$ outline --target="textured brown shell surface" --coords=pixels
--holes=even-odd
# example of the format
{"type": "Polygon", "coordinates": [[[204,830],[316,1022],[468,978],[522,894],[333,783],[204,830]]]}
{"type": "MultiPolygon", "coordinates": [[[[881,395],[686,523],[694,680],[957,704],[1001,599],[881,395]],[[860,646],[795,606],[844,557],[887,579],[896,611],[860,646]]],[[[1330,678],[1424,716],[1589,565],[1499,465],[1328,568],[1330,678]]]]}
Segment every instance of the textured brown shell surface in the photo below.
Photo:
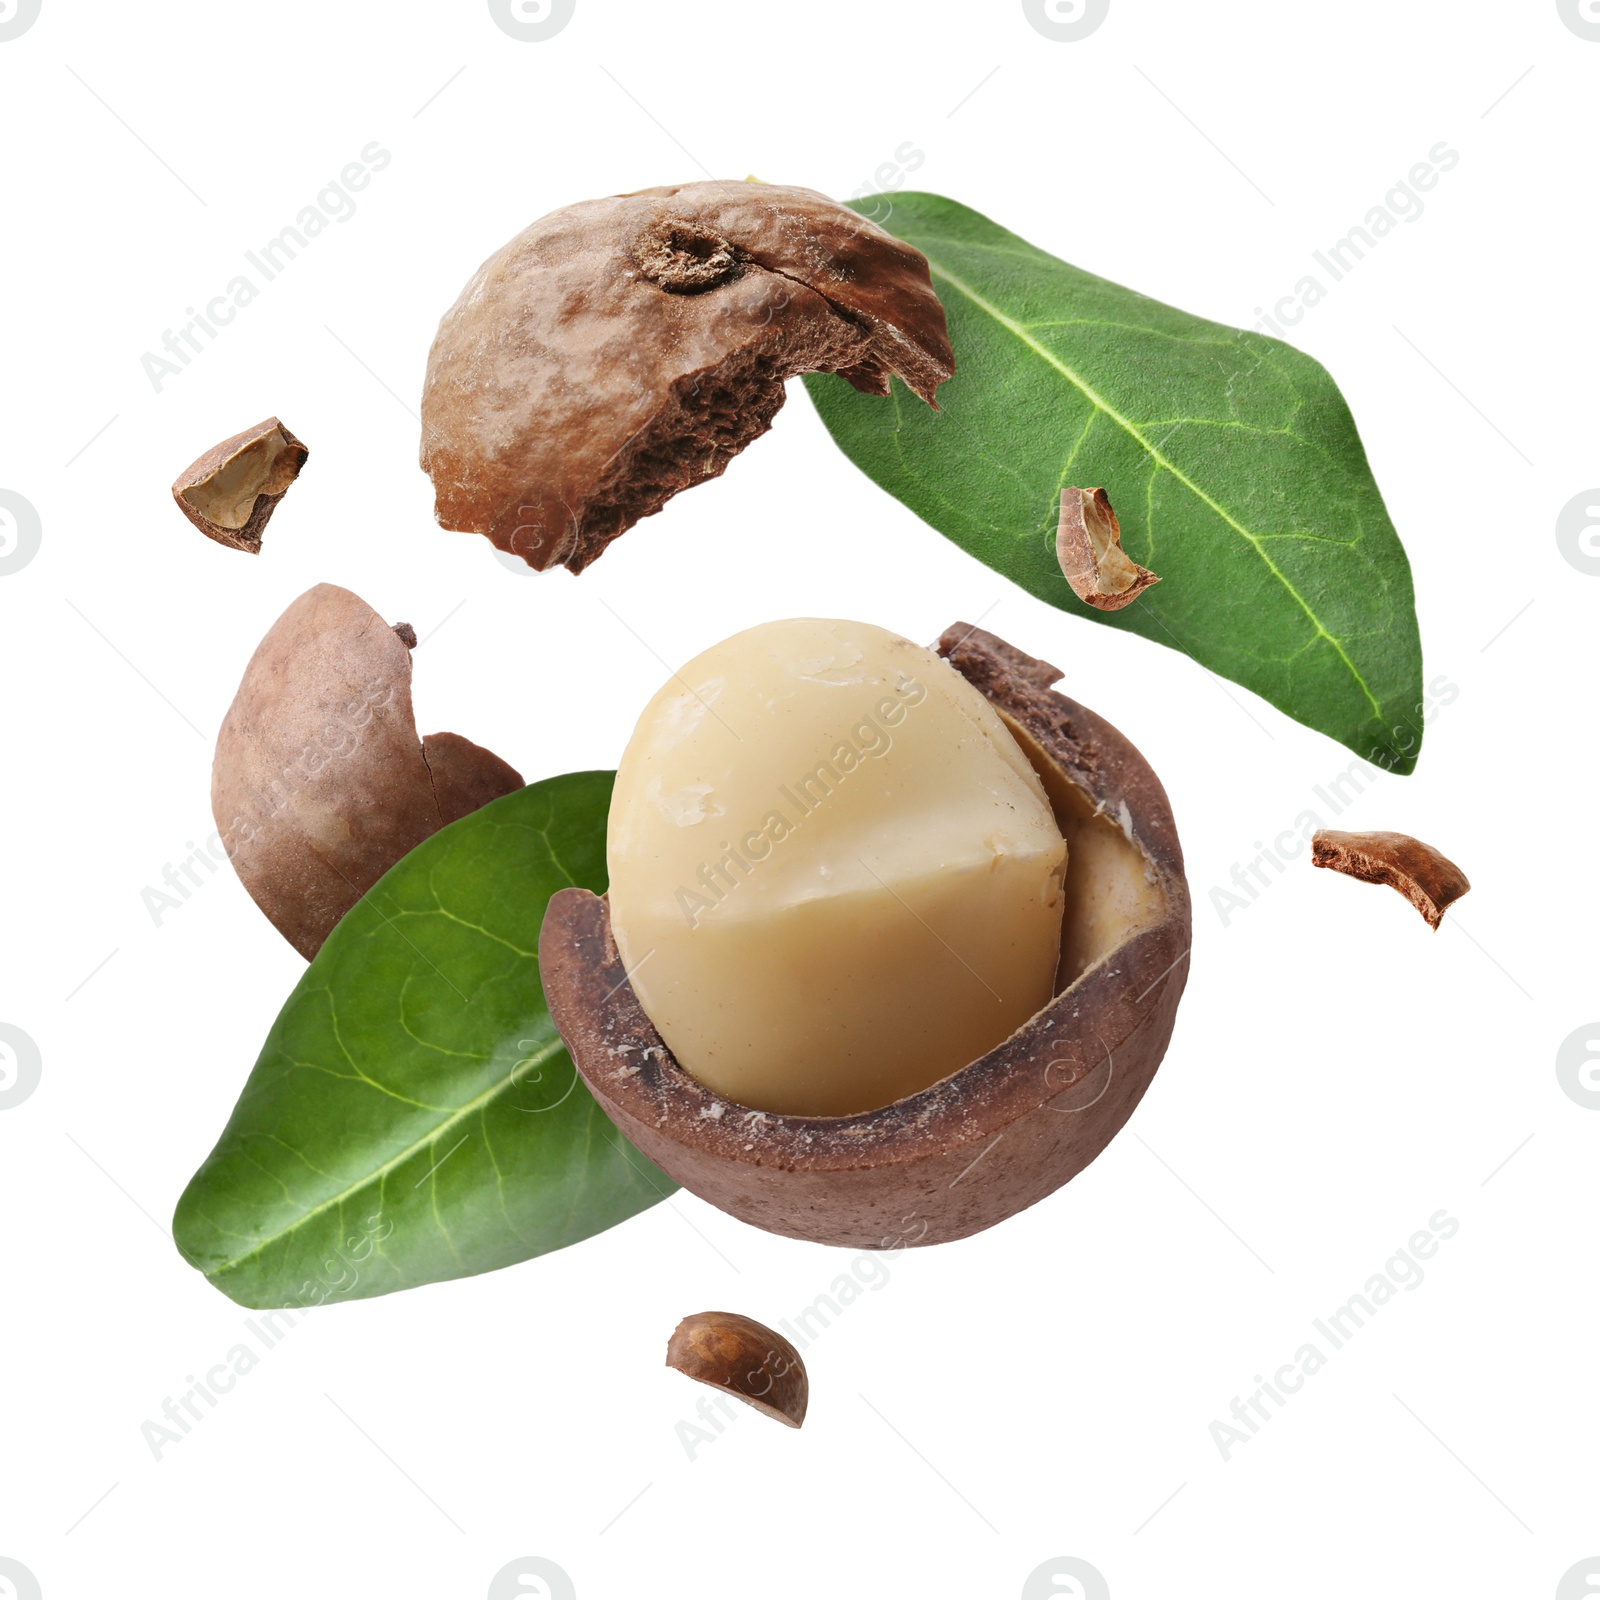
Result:
{"type": "Polygon", "coordinates": [[[1466,874],[1439,850],[1409,835],[1390,831],[1349,832],[1338,830],[1318,830],[1313,837],[1312,863],[1367,882],[1387,885],[1401,893],[1436,932],[1448,907],[1471,889],[1466,874]]]}
{"type": "Polygon", "coordinates": [[[274,416],[219,443],[201,455],[173,481],[171,492],[175,503],[186,518],[209,538],[227,547],[259,555],[264,529],[287,490],[275,494],[258,496],[250,516],[242,528],[235,530],[221,527],[202,515],[184,498],[183,491],[209,478],[242,447],[274,429],[278,430],[298,459],[296,473],[309,457],[309,448],[274,416]]]}
{"type": "Polygon", "coordinates": [[[1069,486],[1062,489],[1056,543],[1057,558],[1064,577],[1078,598],[1097,610],[1120,611],[1135,601],[1147,588],[1160,581],[1159,576],[1129,558],[1121,545],[1120,525],[1104,489],[1069,486]],[[1114,551],[1132,569],[1132,580],[1124,590],[1103,589],[1102,559],[1096,554],[1088,523],[1092,517],[1109,523],[1114,551]]]}
{"type": "Polygon", "coordinates": [[[421,744],[443,824],[448,824],[525,785],[521,774],[492,752],[453,732],[426,735],[421,744]]]}
{"type": "Polygon", "coordinates": [[[1187,974],[1192,913],[1175,824],[1160,782],[1132,745],[1105,720],[1049,688],[1060,673],[989,634],[957,625],[940,640],[940,652],[998,707],[1025,728],[1054,761],[1113,818],[1124,815],[1166,897],[1166,918],[1129,939],[988,1054],[940,1083],[879,1110],[841,1118],[802,1118],[750,1110],[709,1091],[680,1068],[637,1002],[611,934],[608,903],[582,890],[563,890],[551,900],[540,941],[541,970],[552,1013],[581,1076],[629,1140],[689,1190],[754,1224],[795,1237],[865,1248],[939,1242],[976,1232],[1042,1198],[1088,1164],[1133,1112],[1165,1050],[1187,974]]]}
{"type": "Polygon", "coordinates": [[[441,825],[412,714],[410,652],[388,624],[356,595],[324,583],[295,600],[257,646],[218,736],[212,787],[213,816],[244,887],[276,927],[308,960],[341,917],[391,864],[441,825]],[[285,704],[298,708],[291,723],[282,714],[285,704]]]}
{"type": "Polygon", "coordinates": [[[802,1358],[790,1340],[761,1323],[740,1313],[709,1311],[683,1317],[668,1341],[666,1365],[697,1381],[733,1393],[774,1418],[796,1428],[802,1424],[808,1408],[809,1378],[802,1358]]]}
{"type": "MultiPolygon", "coordinates": [[[[727,238],[756,265],[808,287],[842,312],[864,323],[872,336],[868,359],[900,377],[922,399],[931,403],[938,386],[953,374],[954,364],[943,310],[932,288],[926,257],[873,222],[819,192],[800,187],[713,181],[670,189],[671,200],[692,205],[695,215],[727,238]]],[[[877,392],[888,393],[887,380],[877,392]]]]}
{"type": "Polygon", "coordinates": [[[843,370],[859,385],[888,393],[887,372],[897,372],[927,399],[953,368],[940,307],[923,257],[854,213],[808,190],[738,182],[706,182],[584,202],[544,216],[488,259],[442,320],[429,357],[422,404],[422,465],[434,482],[437,520],[447,528],[481,533],[540,569],[561,563],[580,571],[614,538],[677,492],[723,471],[731,457],[771,424],[788,377],[809,370],[843,370]],[[733,270],[696,292],[673,292],[645,270],[674,241],[721,241],[736,261],[733,270]]]}

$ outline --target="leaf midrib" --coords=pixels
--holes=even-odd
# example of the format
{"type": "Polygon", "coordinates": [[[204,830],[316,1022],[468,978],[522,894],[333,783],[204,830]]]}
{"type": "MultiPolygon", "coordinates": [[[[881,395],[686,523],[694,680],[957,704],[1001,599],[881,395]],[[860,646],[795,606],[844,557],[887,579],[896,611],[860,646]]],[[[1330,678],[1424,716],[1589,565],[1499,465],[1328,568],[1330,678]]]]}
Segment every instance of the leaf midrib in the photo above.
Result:
{"type": "Polygon", "coordinates": [[[1015,320],[928,254],[932,275],[948,283],[976,307],[1020,341],[1072,384],[1094,407],[1121,428],[1164,470],[1191,492],[1249,545],[1252,551],[1304,613],[1319,638],[1329,644],[1381,722],[1383,718],[1382,706],[1336,636],[1330,632],[1307,600],[1263,548],[1257,537],[1146,438],[1136,423],[1120,414],[1092,385],[1044,345],[1032,338],[1025,326],[1015,320]]]}
{"type": "Polygon", "coordinates": [[[415,1141],[403,1151],[305,1213],[287,1226],[261,1239],[249,1251],[205,1271],[205,1276],[212,1280],[247,1263],[273,1245],[286,1238],[376,1181],[381,1182],[394,1170],[463,1120],[469,1117],[510,1088],[523,1068],[541,1063],[564,1050],[564,1045],[557,1040],[532,1055],[520,1058],[511,1074],[453,1112],[426,1135],[415,1141]]]}

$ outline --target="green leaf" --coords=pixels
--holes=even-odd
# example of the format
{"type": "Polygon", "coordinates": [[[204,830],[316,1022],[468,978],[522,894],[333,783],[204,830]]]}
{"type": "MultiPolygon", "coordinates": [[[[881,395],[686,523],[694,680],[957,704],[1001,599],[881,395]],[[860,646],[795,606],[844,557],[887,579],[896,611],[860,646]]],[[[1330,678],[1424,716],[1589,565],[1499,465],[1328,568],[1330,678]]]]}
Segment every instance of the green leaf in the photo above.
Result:
{"type": "Polygon", "coordinates": [[[604,891],[606,818],[614,773],[589,771],[553,778],[499,799],[433,835],[403,858],[338,924],[283,1007],[220,1141],[179,1201],[173,1231],[182,1254],[228,1296],[250,1307],[297,1306],[370,1296],[503,1267],[599,1233],[667,1196],[676,1186],[622,1139],[577,1077],[549,1015],[540,984],[536,945],[548,897],[569,884],[604,891]]]}
{"type": "MultiPolygon", "coordinates": [[[[895,194],[888,225],[927,256],[947,315],[958,368],[932,412],[896,383],[891,402],[859,394],[838,376],[811,374],[806,385],[833,438],[861,469],[969,553],[1060,609],[1172,646],[1387,769],[1410,772],[1421,741],[1421,657],[1410,570],[1342,395],[1321,364],[1280,341],[1200,319],[1070,266],[954,201],[932,194],[895,194]],[[1121,612],[1098,612],[1077,599],[1061,574],[1054,547],[1061,488],[1105,487],[1120,520],[1126,552],[1163,579],[1121,612]]],[[[886,197],[867,197],[854,209],[882,216],[886,197]]]]}

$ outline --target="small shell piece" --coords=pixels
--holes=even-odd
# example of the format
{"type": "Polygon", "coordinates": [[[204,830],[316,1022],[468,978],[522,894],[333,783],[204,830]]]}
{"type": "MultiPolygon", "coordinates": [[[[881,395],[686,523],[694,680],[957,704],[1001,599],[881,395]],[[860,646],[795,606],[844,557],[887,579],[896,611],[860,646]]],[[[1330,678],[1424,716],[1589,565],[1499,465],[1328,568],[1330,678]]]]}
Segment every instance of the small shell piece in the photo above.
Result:
{"type": "Polygon", "coordinates": [[[838,372],[863,392],[887,396],[894,374],[929,404],[954,367],[942,309],[923,255],[841,204],[811,190],[744,181],[710,181],[658,188],[570,205],[535,222],[486,261],[442,320],[430,354],[421,405],[421,464],[434,483],[437,521],[447,529],[480,533],[540,571],[559,565],[581,572],[614,539],[677,493],[723,472],[731,458],[771,426],[789,377],[815,370],[838,372]]]}
{"type": "Polygon", "coordinates": [[[310,451],[275,416],[212,447],[188,467],[171,486],[176,505],[193,524],[214,541],[246,553],[259,554],[263,531],[275,508],[298,475],[310,451]]]}
{"type": "Polygon", "coordinates": [[[808,1407],[809,1379],[798,1350],[788,1339],[749,1317],[726,1311],[707,1311],[686,1316],[672,1333],[666,1356],[666,1365],[703,1384],[727,1391],[772,1418],[796,1429],[802,1426],[808,1407]]]}
{"type": "Polygon", "coordinates": [[[1352,832],[1319,829],[1312,837],[1312,865],[1332,869],[1366,882],[1386,884],[1404,895],[1433,929],[1437,932],[1445,911],[1472,887],[1462,870],[1433,847],[1409,835],[1391,831],[1352,832]]]}
{"type": "Polygon", "coordinates": [[[1123,609],[1160,578],[1128,557],[1121,547],[1120,526],[1104,488],[1063,488],[1057,536],[1057,556],[1064,575],[1078,598],[1098,610],[1111,611],[1123,609]]]}

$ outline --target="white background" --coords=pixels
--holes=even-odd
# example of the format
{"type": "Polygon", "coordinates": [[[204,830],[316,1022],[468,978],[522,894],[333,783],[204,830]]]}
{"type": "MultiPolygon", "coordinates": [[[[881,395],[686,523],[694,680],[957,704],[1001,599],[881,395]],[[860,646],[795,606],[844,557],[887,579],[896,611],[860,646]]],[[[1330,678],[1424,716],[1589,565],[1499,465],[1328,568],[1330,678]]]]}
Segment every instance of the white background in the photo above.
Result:
{"type": "Polygon", "coordinates": [[[38,1041],[41,1085],[0,1119],[0,1548],[46,1596],[481,1595],[514,1557],[556,1561],[581,1597],[1012,1595],[1052,1556],[1092,1562],[1115,1596],[1553,1595],[1567,1569],[1598,1552],[1593,1212],[1598,1113],[1561,1091],[1556,1050],[1600,1013],[1592,930],[1595,578],[1559,554],[1557,514],[1600,475],[1594,404],[1595,106],[1600,54],[1545,1],[1284,6],[1280,0],[1121,0],[1083,42],[1046,39],[1015,4],[658,4],[584,0],[556,38],[516,42],[482,5],[45,4],[35,26],[1,46],[0,482],[39,510],[41,553],[0,583],[4,828],[0,1019],[38,1041]],[[591,1242],[499,1274],[315,1312],[158,1462],[140,1425],[243,1338],[244,1315],[179,1260],[166,1219],[220,1129],[300,962],[225,873],[155,927],[140,892],[207,833],[210,744],[254,643],[293,596],[325,579],[418,626],[418,721],[488,743],[532,777],[611,764],[664,671],[734,630],[784,614],[855,615],[925,640],[980,613],[1136,740],[1170,789],[1196,894],[1193,972],[1167,1062],[1129,1127],[1092,1169],[1037,1208],[963,1244],[906,1253],[809,1348],[813,1410],[798,1435],[747,1413],[691,1460],[674,1432],[703,1392],[660,1365],[673,1323],[704,1305],[792,1319],[854,1258],[753,1231],[685,1194],[591,1242]],[[1342,383],[1414,566],[1428,678],[1449,681],[1415,776],[1370,784],[1341,823],[1414,831],[1463,863],[1475,887],[1434,936],[1397,895],[1298,865],[1225,926],[1209,894],[1350,765],[1349,754],[1168,650],[1055,613],[948,545],[835,452],[797,383],[770,437],[626,537],[586,575],[512,576],[483,541],[435,527],[412,414],[434,325],[482,257],[558,204],[661,182],[751,173],[849,196],[908,144],[924,158],[910,183],[957,197],[1081,266],[1226,323],[1250,324],[1442,140],[1461,162],[1293,332],[1342,383]],[[209,544],[175,512],[166,485],[207,444],[274,411],[313,449],[257,560],[209,544]],[[358,202],[158,394],[139,362],[373,140],[393,154],[358,202]],[[1208,1430],[1442,1208],[1457,1235],[1258,1435],[1224,1461],[1208,1430]]]}

